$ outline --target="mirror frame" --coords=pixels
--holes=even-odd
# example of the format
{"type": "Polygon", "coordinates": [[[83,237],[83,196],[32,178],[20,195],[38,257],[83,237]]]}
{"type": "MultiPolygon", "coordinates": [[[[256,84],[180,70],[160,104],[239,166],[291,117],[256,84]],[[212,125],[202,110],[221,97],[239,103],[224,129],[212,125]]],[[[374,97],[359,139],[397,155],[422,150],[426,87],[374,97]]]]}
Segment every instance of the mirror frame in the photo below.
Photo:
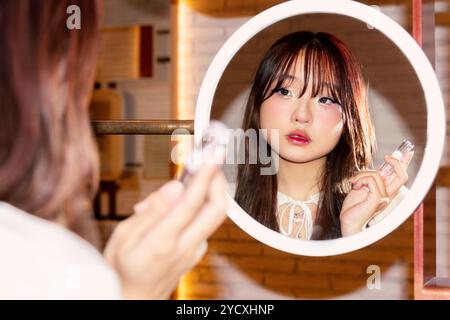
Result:
{"type": "Polygon", "coordinates": [[[291,0],[268,9],[253,17],[239,28],[225,43],[215,56],[208,69],[201,85],[196,105],[194,130],[196,143],[200,142],[203,133],[209,125],[212,103],[217,86],[225,69],[234,56],[244,44],[259,32],[275,23],[294,16],[309,14],[330,14],[347,16],[362,21],[381,32],[397,46],[408,60],[415,72],[424,92],[427,112],[427,137],[423,160],[416,177],[407,195],[399,205],[384,219],[374,226],[351,236],[330,240],[302,240],[290,238],[266,227],[255,220],[240,207],[228,193],[227,195],[229,207],[227,214],[244,231],[257,240],[276,249],[293,254],[309,256],[328,256],[346,253],[362,248],[375,242],[387,235],[403,223],[415,210],[426,195],[437,173],[444,146],[445,132],[445,110],[441,91],[433,68],[423,51],[410,34],[393,20],[376,9],[369,6],[355,1],[335,0],[318,0],[314,1],[300,0],[291,0]]]}

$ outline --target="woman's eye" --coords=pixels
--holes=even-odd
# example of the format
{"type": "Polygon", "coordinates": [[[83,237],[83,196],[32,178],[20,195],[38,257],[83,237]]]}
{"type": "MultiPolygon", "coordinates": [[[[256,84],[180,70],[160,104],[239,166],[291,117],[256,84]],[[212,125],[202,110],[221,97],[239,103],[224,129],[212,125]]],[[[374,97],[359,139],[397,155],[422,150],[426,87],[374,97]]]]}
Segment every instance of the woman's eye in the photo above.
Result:
{"type": "Polygon", "coordinates": [[[279,94],[279,95],[287,97],[291,97],[292,95],[290,91],[288,89],[284,88],[277,88],[276,90],[275,88],[275,93],[279,94]]]}
{"type": "Polygon", "coordinates": [[[331,98],[327,97],[322,97],[319,99],[319,103],[328,104],[326,105],[335,104],[339,104],[336,101],[331,98]]]}

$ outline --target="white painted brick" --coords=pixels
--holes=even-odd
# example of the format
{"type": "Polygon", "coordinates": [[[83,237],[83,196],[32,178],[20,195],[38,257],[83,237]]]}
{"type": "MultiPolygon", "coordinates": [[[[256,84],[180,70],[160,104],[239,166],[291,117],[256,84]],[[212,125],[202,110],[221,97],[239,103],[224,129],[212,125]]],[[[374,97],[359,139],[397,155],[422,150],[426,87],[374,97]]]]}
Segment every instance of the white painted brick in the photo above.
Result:
{"type": "Polygon", "coordinates": [[[225,18],[210,16],[199,13],[193,14],[193,22],[196,27],[204,27],[208,28],[213,27],[233,27],[237,28],[244,24],[251,17],[236,17],[232,16],[225,18]]]}
{"type": "Polygon", "coordinates": [[[198,55],[204,55],[209,56],[214,55],[217,53],[224,43],[222,39],[217,41],[208,41],[195,43],[193,46],[193,54],[198,55]]]}
{"type": "Polygon", "coordinates": [[[195,44],[199,42],[219,39],[225,36],[225,28],[216,27],[204,28],[202,28],[192,27],[185,31],[186,41],[191,41],[195,44]]]}

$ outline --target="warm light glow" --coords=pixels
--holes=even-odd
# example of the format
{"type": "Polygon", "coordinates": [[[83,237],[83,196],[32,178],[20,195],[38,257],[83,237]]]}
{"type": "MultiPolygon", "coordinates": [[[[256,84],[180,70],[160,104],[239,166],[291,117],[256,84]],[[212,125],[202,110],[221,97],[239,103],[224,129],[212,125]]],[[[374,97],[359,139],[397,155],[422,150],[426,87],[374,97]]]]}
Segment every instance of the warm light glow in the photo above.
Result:
{"type": "MultiPolygon", "coordinates": [[[[188,94],[187,85],[190,82],[186,75],[192,75],[192,71],[189,68],[188,58],[189,58],[188,44],[189,38],[188,39],[189,30],[188,17],[191,10],[184,0],[180,0],[177,7],[177,24],[178,28],[177,32],[178,36],[177,43],[177,92],[177,99],[176,119],[194,119],[194,107],[189,104],[188,94]]],[[[178,144],[177,153],[178,159],[184,159],[186,155],[186,151],[192,139],[190,136],[178,136],[176,140],[178,144]]],[[[177,165],[175,169],[175,176],[178,177],[181,175],[182,166],[177,165]]]]}
{"type": "MultiPolygon", "coordinates": [[[[189,104],[193,103],[189,99],[187,85],[189,82],[188,76],[193,74],[189,67],[188,59],[190,54],[189,50],[188,41],[189,30],[188,17],[192,12],[185,0],[179,0],[177,7],[177,24],[178,28],[177,32],[178,36],[177,43],[177,92],[177,106],[176,115],[177,119],[194,119],[194,106],[189,104]]],[[[175,299],[184,300],[189,298],[190,284],[188,274],[184,274],[181,278],[176,291],[175,299]]],[[[177,137],[178,144],[177,153],[178,159],[184,159],[193,137],[183,135],[177,137]]],[[[177,165],[175,175],[179,177],[183,166],[177,165]]]]}
{"type": "Polygon", "coordinates": [[[194,115],[186,100],[187,94],[186,85],[188,82],[186,76],[192,74],[188,68],[187,58],[189,53],[187,43],[188,42],[189,26],[187,22],[187,17],[189,14],[189,7],[181,0],[178,5],[178,14],[177,12],[178,20],[178,37],[177,41],[178,51],[178,55],[177,59],[178,63],[177,68],[177,88],[178,92],[177,111],[177,119],[193,119],[194,115]]]}
{"type": "Polygon", "coordinates": [[[190,289],[189,287],[190,285],[187,274],[186,274],[182,276],[178,285],[176,293],[176,299],[179,300],[185,300],[189,299],[189,295],[190,289]]]}

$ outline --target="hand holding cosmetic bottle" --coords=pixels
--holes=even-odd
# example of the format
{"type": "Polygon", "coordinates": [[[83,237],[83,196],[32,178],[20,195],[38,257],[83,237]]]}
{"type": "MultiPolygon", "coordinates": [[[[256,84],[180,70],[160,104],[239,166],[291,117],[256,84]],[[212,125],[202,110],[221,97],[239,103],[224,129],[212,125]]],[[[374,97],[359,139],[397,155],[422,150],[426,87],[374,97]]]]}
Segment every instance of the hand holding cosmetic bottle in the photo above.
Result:
{"type": "MultiPolygon", "coordinates": [[[[227,203],[225,195],[226,180],[218,168],[220,163],[200,161],[187,164],[185,173],[180,180],[172,180],[134,206],[135,214],[118,225],[108,243],[104,253],[105,257],[117,272],[121,280],[124,297],[134,299],[167,299],[178,283],[181,276],[197,264],[207,250],[207,239],[225,219],[227,203]]],[[[203,152],[213,152],[218,158],[223,159],[224,151],[214,142],[203,152]]]]}
{"type": "Polygon", "coordinates": [[[352,189],[345,199],[342,206],[340,217],[342,235],[346,236],[354,234],[364,230],[370,221],[380,214],[389,204],[408,180],[408,176],[406,170],[414,154],[414,145],[405,139],[400,146],[389,156],[385,155],[385,161],[378,170],[374,170],[362,171],[350,179],[352,185],[352,189]]]}

